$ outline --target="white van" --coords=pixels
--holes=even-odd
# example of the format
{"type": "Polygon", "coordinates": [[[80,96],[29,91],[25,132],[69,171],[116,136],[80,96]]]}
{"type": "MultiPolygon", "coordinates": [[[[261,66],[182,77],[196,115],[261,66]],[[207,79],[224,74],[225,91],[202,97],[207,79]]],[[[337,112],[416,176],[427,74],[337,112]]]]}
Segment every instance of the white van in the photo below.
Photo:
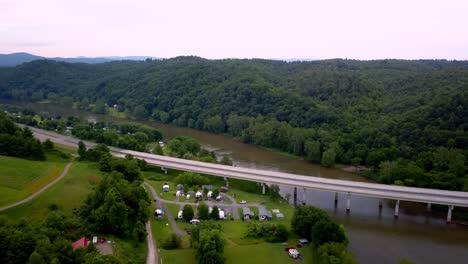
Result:
{"type": "Polygon", "coordinates": [[[179,211],[178,214],[178,219],[182,219],[183,217],[183,211],[179,211]]]}

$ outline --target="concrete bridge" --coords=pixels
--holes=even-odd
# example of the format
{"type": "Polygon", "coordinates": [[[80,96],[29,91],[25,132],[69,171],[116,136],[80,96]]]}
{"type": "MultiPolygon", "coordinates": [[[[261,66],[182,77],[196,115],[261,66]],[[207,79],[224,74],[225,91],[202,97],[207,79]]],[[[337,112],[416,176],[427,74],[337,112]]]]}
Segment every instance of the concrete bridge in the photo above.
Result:
{"type": "MultiPolygon", "coordinates": [[[[410,201],[415,202],[426,203],[429,210],[432,204],[437,204],[448,205],[447,222],[451,222],[453,206],[468,207],[468,192],[447,191],[442,190],[399,186],[332,179],[278,172],[229,166],[175,158],[111,147],[112,156],[123,157],[128,154],[140,159],[144,159],[147,163],[155,166],[159,166],[164,169],[169,168],[183,171],[187,171],[224,177],[228,185],[228,178],[233,178],[258,182],[265,187],[265,183],[286,185],[294,187],[294,194],[295,202],[297,199],[297,188],[310,189],[335,192],[335,206],[337,203],[338,193],[342,193],[347,194],[346,208],[348,212],[351,208],[351,195],[358,195],[396,200],[394,216],[398,218],[400,201],[410,201]]],[[[76,146],[79,140],[51,132],[35,128],[31,128],[35,136],[43,140],[49,137],[51,141],[63,144],[76,146]]],[[[96,143],[85,142],[89,148],[96,143]]],[[[303,194],[303,202],[305,198],[303,194]]]]}
{"type": "MultiPolygon", "coordinates": [[[[451,214],[454,206],[468,207],[468,192],[461,192],[430,189],[360,182],[332,179],[287,173],[237,167],[201,162],[157,155],[127,150],[119,150],[114,155],[123,157],[127,154],[130,154],[137,158],[143,159],[149,164],[161,167],[219,176],[227,178],[234,178],[264,183],[288,185],[297,188],[312,189],[347,194],[347,209],[349,212],[351,205],[351,194],[358,195],[396,200],[395,211],[396,218],[399,213],[399,206],[400,200],[416,202],[427,203],[429,209],[431,204],[437,204],[448,205],[447,223],[451,221],[451,214]]],[[[337,201],[337,195],[335,195],[335,201],[337,201]]]]}

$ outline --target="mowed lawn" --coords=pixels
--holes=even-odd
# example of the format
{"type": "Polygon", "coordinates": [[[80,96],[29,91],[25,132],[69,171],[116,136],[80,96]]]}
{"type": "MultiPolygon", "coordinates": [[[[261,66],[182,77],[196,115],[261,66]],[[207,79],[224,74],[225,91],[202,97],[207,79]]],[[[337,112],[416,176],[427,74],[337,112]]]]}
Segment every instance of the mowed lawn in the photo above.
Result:
{"type": "Polygon", "coordinates": [[[60,176],[63,171],[66,164],[65,162],[35,161],[12,157],[0,156],[0,207],[19,201],[29,196],[60,176]]]}
{"type": "Polygon", "coordinates": [[[84,162],[74,162],[70,169],[69,173],[64,178],[37,197],[28,203],[15,207],[0,213],[1,214],[13,219],[18,219],[23,217],[31,219],[39,220],[45,217],[49,211],[49,208],[51,204],[57,205],[59,211],[66,213],[71,213],[73,209],[79,207],[84,201],[88,194],[92,191],[94,186],[101,180],[101,173],[96,164],[84,162]]]}

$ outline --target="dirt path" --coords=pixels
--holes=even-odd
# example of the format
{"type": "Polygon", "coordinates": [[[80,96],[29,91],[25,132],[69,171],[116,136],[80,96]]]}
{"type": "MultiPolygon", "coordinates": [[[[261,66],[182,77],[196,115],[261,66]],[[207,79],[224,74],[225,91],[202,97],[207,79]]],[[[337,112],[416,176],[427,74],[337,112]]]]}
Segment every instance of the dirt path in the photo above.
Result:
{"type": "Polygon", "coordinates": [[[151,226],[150,222],[148,221],[146,224],[147,237],[148,247],[148,252],[146,264],[158,264],[158,257],[156,248],[153,237],[151,226]]]}
{"type": "Polygon", "coordinates": [[[168,219],[171,223],[171,225],[175,233],[179,236],[184,236],[188,233],[184,231],[179,228],[175,220],[168,209],[165,203],[168,202],[176,203],[176,202],[160,199],[160,198],[154,188],[149,184],[145,182],[144,181],[144,185],[148,188],[149,188],[151,193],[152,193],[153,198],[157,200],[156,205],[164,211],[168,219]]]}
{"type": "Polygon", "coordinates": [[[28,197],[20,201],[1,208],[0,207],[0,212],[3,211],[4,211],[22,204],[26,203],[30,201],[55,184],[67,175],[72,163],[68,163],[65,167],[64,170],[61,175],[45,186],[39,190],[28,197]]]}

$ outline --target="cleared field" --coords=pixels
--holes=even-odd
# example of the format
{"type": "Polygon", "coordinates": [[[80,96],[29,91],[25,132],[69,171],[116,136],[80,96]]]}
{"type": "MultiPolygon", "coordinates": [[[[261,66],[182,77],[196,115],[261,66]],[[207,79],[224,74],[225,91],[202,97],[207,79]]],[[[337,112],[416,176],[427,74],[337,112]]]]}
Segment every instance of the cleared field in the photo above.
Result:
{"type": "Polygon", "coordinates": [[[29,196],[60,176],[66,164],[62,162],[33,161],[12,157],[0,156],[0,207],[19,201],[29,196]]]}
{"type": "Polygon", "coordinates": [[[83,162],[75,162],[72,166],[67,176],[56,184],[31,201],[27,203],[1,213],[1,214],[13,219],[18,219],[23,217],[35,220],[41,220],[48,214],[50,205],[56,205],[59,211],[63,211],[65,213],[72,213],[73,209],[79,207],[83,202],[86,197],[92,190],[93,185],[96,185],[101,179],[101,174],[96,164],[83,162]]]}

